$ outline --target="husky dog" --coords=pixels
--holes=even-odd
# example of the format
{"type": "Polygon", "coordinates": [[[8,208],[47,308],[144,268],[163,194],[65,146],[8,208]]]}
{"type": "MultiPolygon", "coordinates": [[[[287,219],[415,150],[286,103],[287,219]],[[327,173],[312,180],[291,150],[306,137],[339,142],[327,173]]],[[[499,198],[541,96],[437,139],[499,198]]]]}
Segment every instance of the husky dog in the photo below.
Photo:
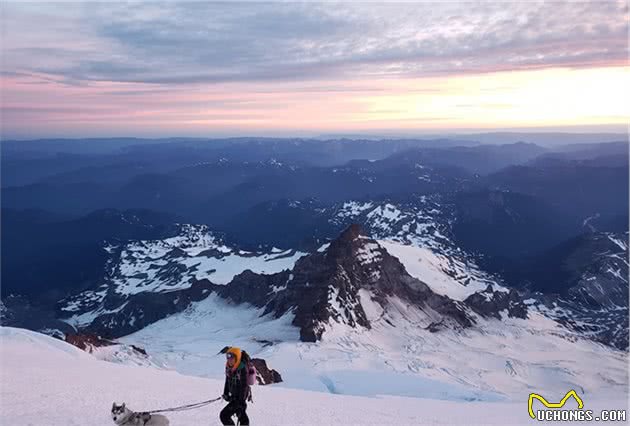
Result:
{"type": "Polygon", "coordinates": [[[125,403],[119,406],[114,402],[112,406],[111,413],[112,418],[115,424],[121,426],[169,426],[169,421],[164,415],[152,415],[148,413],[137,413],[132,411],[126,407],[125,403]]]}

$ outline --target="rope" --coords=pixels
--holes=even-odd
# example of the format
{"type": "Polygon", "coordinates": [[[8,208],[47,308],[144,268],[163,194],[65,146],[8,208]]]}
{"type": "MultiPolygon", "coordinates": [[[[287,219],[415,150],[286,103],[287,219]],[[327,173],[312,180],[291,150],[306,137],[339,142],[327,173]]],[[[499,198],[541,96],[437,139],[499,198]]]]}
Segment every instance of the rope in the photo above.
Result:
{"type": "Polygon", "coordinates": [[[156,410],[144,412],[144,413],[151,414],[161,413],[168,412],[174,412],[185,411],[194,409],[202,407],[218,401],[222,399],[222,396],[214,399],[186,405],[165,409],[156,410]]]}

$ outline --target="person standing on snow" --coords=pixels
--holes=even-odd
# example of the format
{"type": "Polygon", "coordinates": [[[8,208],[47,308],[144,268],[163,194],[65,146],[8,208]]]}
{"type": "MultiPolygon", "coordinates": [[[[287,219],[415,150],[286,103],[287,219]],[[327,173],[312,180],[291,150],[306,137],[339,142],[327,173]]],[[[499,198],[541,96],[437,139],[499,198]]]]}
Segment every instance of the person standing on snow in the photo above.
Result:
{"type": "Polygon", "coordinates": [[[248,371],[249,357],[245,351],[235,347],[224,348],[226,356],[226,366],[225,370],[226,376],[223,394],[222,396],[224,400],[228,401],[228,405],[224,407],[220,414],[220,420],[223,425],[234,425],[232,417],[235,413],[238,418],[239,425],[249,425],[249,419],[246,411],[248,398],[251,402],[251,391],[248,382],[248,371]]]}

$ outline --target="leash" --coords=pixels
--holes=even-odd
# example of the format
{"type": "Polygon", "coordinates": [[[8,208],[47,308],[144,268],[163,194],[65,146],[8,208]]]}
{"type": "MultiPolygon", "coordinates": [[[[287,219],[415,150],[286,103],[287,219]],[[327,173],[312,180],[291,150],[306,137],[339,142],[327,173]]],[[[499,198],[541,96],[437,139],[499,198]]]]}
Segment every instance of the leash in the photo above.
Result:
{"type": "Polygon", "coordinates": [[[218,401],[222,399],[222,397],[218,397],[218,398],[191,404],[165,409],[156,410],[144,412],[142,413],[150,414],[154,414],[168,412],[175,412],[191,410],[199,408],[213,403],[218,401]]]}

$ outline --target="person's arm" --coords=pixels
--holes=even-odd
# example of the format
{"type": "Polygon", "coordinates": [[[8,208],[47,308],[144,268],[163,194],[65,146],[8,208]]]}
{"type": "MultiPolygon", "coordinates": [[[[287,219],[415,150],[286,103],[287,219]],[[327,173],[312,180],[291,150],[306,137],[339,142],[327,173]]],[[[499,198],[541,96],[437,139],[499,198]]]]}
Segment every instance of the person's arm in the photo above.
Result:
{"type": "Polygon", "coordinates": [[[228,379],[227,375],[226,375],[224,387],[223,394],[223,398],[227,400],[228,398],[225,397],[229,397],[228,390],[228,379]]]}

